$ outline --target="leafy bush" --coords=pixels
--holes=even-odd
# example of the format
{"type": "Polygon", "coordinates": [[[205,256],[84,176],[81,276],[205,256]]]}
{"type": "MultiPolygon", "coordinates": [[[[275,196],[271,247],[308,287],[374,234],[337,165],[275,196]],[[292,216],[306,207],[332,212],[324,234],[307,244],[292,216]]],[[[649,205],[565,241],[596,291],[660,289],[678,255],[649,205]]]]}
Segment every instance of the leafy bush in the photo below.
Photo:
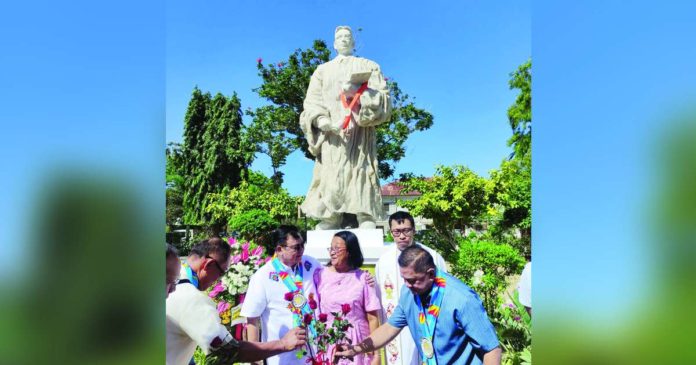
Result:
{"type": "Polygon", "coordinates": [[[502,365],[526,365],[531,364],[531,318],[525,307],[518,301],[518,293],[516,290],[512,297],[513,303],[506,304],[498,307],[497,311],[492,317],[503,352],[502,365]]]}
{"type": "MultiPolygon", "coordinates": [[[[458,260],[458,251],[441,250],[442,243],[452,238],[448,235],[444,235],[438,231],[433,229],[423,230],[417,231],[415,235],[414,240],[438,251],[443,257],[446,262],[451,263],[456,263],[458,260]]],[[[457,234],[453,233],[454,240],[461,237],[457,234]]]]}
{"type": "MultiPolygon", "coordinates": [[[[239,237],[243,239],[259,243],[266,243],[264,236],[278,226],[279,222],[274,219],[268,212],[260,209],[253,209],[246,212],[233,216],[228,223],[228,228],[230,231],[237,232],[239,237]]],[[[264,247],[269,252],[273,252],[274,247],[264,247]]]]}
{"type": "Polygon", "coordinates": [[[473,235],[460,239],[458,263],[452,268],[453,274],[468,284],[480,295],[487,313],[494,313],[502,300],[502,294],[507,286],[506,278],[511,275],[519,273],[526,262],[515,247],[505,244],[499,244],[485,240],[480,240],[473,235]]]}
{"type": "Polygon", "coordinates": [[[297,214],[297,207],[303,199],[303,197],[292,197],[287,190],[276,186],[270,179],[259,173],[251,172],[247,180],[243,181],[239,186],[233,189],[225,189],[220,193],[212,193],[207,195],[208,199],[206,210],[213,218],[218,218],[227,220],[232,217],[248,212],[253,209],[259,209],[268,212],[271,217],[277,221],[287,221],[293,219],[297,214]]]}

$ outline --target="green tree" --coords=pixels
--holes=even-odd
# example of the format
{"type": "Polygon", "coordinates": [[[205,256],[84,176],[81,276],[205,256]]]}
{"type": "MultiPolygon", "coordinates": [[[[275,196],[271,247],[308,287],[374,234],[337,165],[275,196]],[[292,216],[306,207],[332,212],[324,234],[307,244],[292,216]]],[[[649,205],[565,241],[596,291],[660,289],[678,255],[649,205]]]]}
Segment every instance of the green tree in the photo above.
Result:
{"type": "Polygon", "coordinates": [[[492,235],[499,239],[504,235],[510,235],[514,230],[519,230],[520,240],[507,240],[519,249],[522,254],[528,257],[531,255],[531,231],[532,227],[531,214],[531,157],[528,153],[523,157],[503,161],[499,170],[491,171],[491,180],[493,187],[490,202],[500,213],[491,230],[492,235]]]}
{"type": "Polygon", "coordinates": [[[406,191],[420,191],[421,196],[413,200],[400,200],[398,204],[408,209],[413,215],[433,219],[432,227],[439,237],[431,242],[450,262],[455,262],[458,246],[456,230],[463,232],[466,228],[475,226],[480,223],[480,217],[487,213],[490,193],[492,188],[490,182],[476,174],[468,168],[460,165],[450,166],[438,166],[435,175],[431,178],[415,177],[411,175],[404,175],[399,183],[406,191]]]}
{"type": "Polygon", "coordinates": [[[183,166],[184,162],[180,144],[176,143],[169,143],[165,151],[166,157],[166,219],[167,229],[171,230],[175,225],[180,224],[183,216],[183,187],[184,183],[183,172],[183,166]]]}
{"type": "Polygon", "coordinates": [[[249,165],[253,159],[253,151],[248,148],[245,142],[242,120],[241,103],[235,92],[230,98],[219,93],[212,99],[210,93],[204,94],[196,87],[189,103],[184,123],[183,165],[184,187],[183,205],[184,209],[184,223],[205,226],[209,235],[218,235],[227,220],[211,216],[205,209],[208,202],[208,194],[220,192],[225,188],[232,188],[238,186],[244,176],[249,165]]]}
{"type": "MultiPolygon", "coordinates": [[[[303,109],[303,102],[311,76],[319,65],[329,61],[331,53],[323,40],[315,40],[312,47],[304,50],[298,49],[284,62],[264,64],[260,58],[257,63],[258,72],[263,81],[262,85],[253,90],[273,104],[247,111],[253,118],[248,135],[257,146],[257,151],[266,154],[270,157],[274,174],[272,179],[278,186],[282,181],[283,174],[279,169],[285,164],[288,154],[300,149],[307,158],[315,159],[309,151],[307,141],[299,126],[299,117],[303,109]]],[[[405,155],[404,144],[411,133],[428,129],[433,125],[433,116],[428,112],[415,106],[413,98],[402,92],[395,81],[387,81],[392,96],[393,110],[390,120],[377,128],[377,138],[379,173],[382,180],[393,176],[395,164],[405,155]]]]}
{"type": "Polygon", "coordinates": [[[493,220],[489,232],[496,240],[509,242],[516,247],[528,258],[531,254],[531,141],[531,60],[528,60],[511,73],[509,83],[510,89],[519,89],[515,102],[508,108],[508,118],[512,131],[512,135],[508,141],[508,145],[512,146],[514,151],[509,157],[501,163],[500,169],[491,172],[491,180],[494,186],[493,192],[491,196],[491,204],[499,214],[493,220]],[[514,233],[519,229],[520,239],[516,238],[514,233]]]}
{"type": "Polygon", "coordinates": [[[267,212],[270,218],[278,222],[287,222],[294,223],[293,219],[297,214],[297,208],[301,201],[302,197],[292,197],[287,190],[279,187],[263,174],[251,171],[248,178],[237,187],[224,190],[218,193],[209,193],[208,198],[208,204],[206,208],[206,213],[216,220],[231,220],[253,210],[261,210],[267,212]]]}
{"type": "Polygon", "coordinates": [[[510,74],[511,78],[509,84],[510,89],[518,89],[520,92],[512,106],[509,107],[508,114],[509,123],[513,133],[512,137],[508,141],[508,145],[513,147],[514,151],[512,156],[523,157],[531,154],[531,132],[532,127],[531,102],[531,79],[532,75],[531,66],[531,60],[528,61],[519,66],[517,70],[510,74]]]}

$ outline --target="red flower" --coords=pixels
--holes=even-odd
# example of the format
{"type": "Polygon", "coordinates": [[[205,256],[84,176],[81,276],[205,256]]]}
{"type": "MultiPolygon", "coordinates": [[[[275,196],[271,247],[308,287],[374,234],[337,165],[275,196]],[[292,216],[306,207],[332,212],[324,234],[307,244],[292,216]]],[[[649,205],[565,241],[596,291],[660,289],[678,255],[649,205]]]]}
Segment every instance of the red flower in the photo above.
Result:
{"type": "Polygon", "coordinates": [[[310,308],[310,309],[315,310],[317,307],[317,302],[315,300],[311,300],[311,298],[308,303],[310,308]]]}
{"type": "Polygon", "coordinates": [[[285,292],[284,299],[287,301],[292,301],[293,299],[294,294],[291,292],[287,292],[286,294],[285,292]]]}
{"type": "Polygon", "coordinates": [[[328,315],[325,313],[320,313],[318,319],[319,321],[323,323],[327,322],[328,318],[328,315]]]}
{"type": "Polygon", "coordinates": [[[344,315],[348,314],[350,312],[351,308],[349,304],[342,304],[341,306],[341,310],[344,315]]]}
{"type": "Polygon", "coordinates": [[[311,314],[309,313],[307,313],[304,315],[303,322],[305,325],[310,325],[313,319],[311,314]]]}

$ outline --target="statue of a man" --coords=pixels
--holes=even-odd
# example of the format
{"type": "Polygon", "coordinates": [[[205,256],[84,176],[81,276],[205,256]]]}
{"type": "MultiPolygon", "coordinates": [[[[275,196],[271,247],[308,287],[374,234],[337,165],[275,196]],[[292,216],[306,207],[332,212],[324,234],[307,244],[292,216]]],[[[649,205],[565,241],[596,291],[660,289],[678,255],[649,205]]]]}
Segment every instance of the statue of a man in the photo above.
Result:
{"type": "Polygon", "coordinates": [[[351,27],[340,26],[335,29],[334,49],[339,53],[334,59],[319,66],[312,76],[304,102],[304,109],[300,117],[300,125],[309,144],[309,150],[315,157],[313,176],[306,198],[301,207],[307,216],[321,220],[316,229],[339,229],[344,213],[355,213],[360,228],[375,228],[375,218],[381,214],[382,205],[378,174],[377,151],[375,127],[389,119],[391,111],[391,99],[386,82],[377,63],[367,59],[353,56],[354,41],[351,27]]]}

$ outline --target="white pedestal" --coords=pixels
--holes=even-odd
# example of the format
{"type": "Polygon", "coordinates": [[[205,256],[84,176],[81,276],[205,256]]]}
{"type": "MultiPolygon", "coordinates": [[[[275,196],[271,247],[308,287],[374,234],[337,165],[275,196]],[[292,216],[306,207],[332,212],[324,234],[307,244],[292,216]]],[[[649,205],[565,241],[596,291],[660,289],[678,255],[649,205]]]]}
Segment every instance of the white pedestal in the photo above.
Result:
{"type": "MultiPolygon", "coordinates": [[[[380,229],[349,229],[347,230],[355,234],[358,238],[364,258],[364,265],[375,265],[381,255],[392,242],[383,242],[383,231],[380,229]]],[[[320,263],[324,264],[328,263],[329,259],[328,249],[331,245],[331,241],[335,233],[343,230],[312,230],[307,232],[307,243],[305,249],[305,254],[316,258],[320,263]]]]}

